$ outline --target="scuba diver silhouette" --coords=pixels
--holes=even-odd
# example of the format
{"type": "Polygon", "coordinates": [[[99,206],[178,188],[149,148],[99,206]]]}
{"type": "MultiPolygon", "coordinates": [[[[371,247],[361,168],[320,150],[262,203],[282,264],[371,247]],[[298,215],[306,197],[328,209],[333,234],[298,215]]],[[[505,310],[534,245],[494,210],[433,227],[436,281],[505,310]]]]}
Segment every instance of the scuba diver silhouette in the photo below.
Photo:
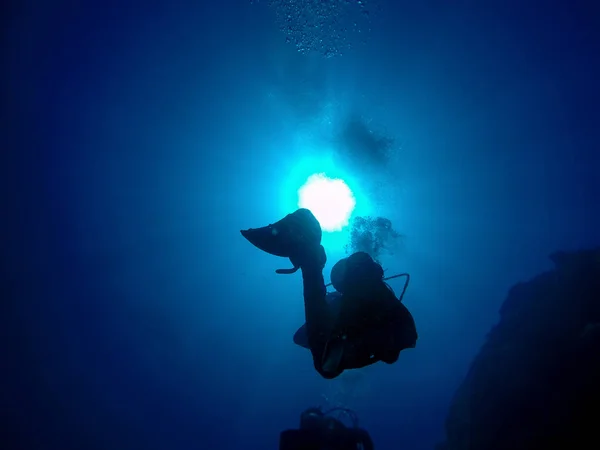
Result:
{"type": "Polygon", "coordinates": [[[368,432],[358,426],[358,418],[354,412],[345,408],[335,408],[325,411],[315,407],[306,409],[300,416],[300,429],[288,429],[280,433],[279,450],[360,450],[374,450],[374,445],[368,432]],[[351,427],[345,426],[342,421],[332,416],[336,411],[349,417],[352,423],[351,427]]]}
{"type": "Polygon", "coordinates": [[[398,300],[383,276],[383,268],[364,252],[357,252],[337,262],[331,270],[331,284],[337,292],[329,293],[322,274],[327,258],[321,242],[322,232],[319,222],[308,209],[299,209],[277,222],[261,228],[242,230],[242,235],[256,247],[273,255],[290,258],[293,269],[278,269],[276,273],[289,274],[302,271],[306,323],[294,334],[294,343],[311,350],[315,369],[320,375],[328,379],[338,377],[344,370],[360,368],[382,361],[388,364],[396,362],[402,350],[415,347],[417,338],[416,326],[411,314],[401,301],[409,281],[409,274],[401,274],[390,278],[405,276],[406,280],[402,293],[398,300]]]}

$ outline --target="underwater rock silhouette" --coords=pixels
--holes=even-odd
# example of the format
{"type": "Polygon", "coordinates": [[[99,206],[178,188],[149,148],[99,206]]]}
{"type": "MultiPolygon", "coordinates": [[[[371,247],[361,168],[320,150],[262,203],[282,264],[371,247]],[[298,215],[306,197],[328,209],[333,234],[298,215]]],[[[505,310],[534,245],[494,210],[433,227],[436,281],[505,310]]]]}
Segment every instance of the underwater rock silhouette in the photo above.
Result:
{"type": "Polygon", "coordinates": [[[598,431],[598,408],[600,404],[600,248],[576,252],[557,252],[550,256],[556,268],[540,275],[525,283],[520,283],[512,288],[500,310],[500,321],[488,334],[486,341],[475,358],[465,379],[455,394],[446,421],[446,441],[436,446],[438,450],[471,450],[568,448],[573,449],[600,448],[600,435],[598,431]]]}

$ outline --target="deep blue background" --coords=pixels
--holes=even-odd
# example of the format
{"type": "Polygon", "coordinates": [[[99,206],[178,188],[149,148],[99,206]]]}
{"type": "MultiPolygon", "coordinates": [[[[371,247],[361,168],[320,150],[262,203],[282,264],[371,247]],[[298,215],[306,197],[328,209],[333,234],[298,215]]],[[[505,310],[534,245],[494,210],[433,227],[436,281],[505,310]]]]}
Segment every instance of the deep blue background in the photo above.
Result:
{"type": "MultiPolygon", "coordinates": [[[[3,14],[1,164],[2,377],[0,402],[4,448],[67,449],[276,449],[280,430],[295,426],[304,407],[324,402],[321,395],[338,396],[357,411],[379,449],[430,449],[443,438],[443,421],[453,394],[490,327],[509,287],[550,267],[547,255],[556,249],[575,249],[600,243],[598,142],[600,138],[600,19],[591,2],[479,1],[383,1],[368,43],[336,59],[300,55],[285,40],[266,5],[237,0],[182,2],[22,2],[6,6],[3,14]],[[414,279],[404,301],[417,319],[419,344],[392,366],[374,366],[349,380],[325,381],[314,372],[308,352],[291,344],[292,333],[303,321],[300,277],[277,277],[273,272],[282,262],[251,247],[237,230],[269,223],[283,216],[281,185],[302,154],[297,132],[311,107],[295,100],[307,83],[316,95],[371,118],[404,143],[392,165],[380,177],[375,213],[389,217],[405,238],[402,251],[384,261],[389,271],[410,271],[414,279]]],[[[343,255],[341,249],[328,249],[331,263],[343,255]]]]}

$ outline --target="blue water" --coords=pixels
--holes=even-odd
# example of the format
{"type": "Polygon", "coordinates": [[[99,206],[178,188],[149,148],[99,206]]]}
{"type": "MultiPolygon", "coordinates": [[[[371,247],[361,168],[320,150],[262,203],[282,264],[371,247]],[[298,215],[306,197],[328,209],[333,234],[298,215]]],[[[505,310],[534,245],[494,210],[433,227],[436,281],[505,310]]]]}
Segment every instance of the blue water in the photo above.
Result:
{"type": "MultiPolygon", "coordinates": [[[[2,382],[0,386],[3,449],[276,449],[280,431],[297,426],[299,413],[309,406],[340,402],[354,409],[379,449],[429,450],[444,437],[444,419],[451,400],[511,286],[549,268],[548,253],[600,244],[598,143],[600,139],[599,15],[588,2],[468,1],[375,1],[367,39],[335,57],[299,52],[280,29],[269,3],[234,0],[186,2],[89,1],[85,2],[14,2],[3,16],[1,199],[2,382]],[[401,248],[381,261],[389,273],[409,271],[413,277],[404,301],[415,317],[420,337],[416,349],[404,351],[394,366],[379,364],[329,382],[317,376],[309,352],[292,344],[292,335],[304,320],[300,277],[274,274],[288,262],[258,251],[239,236],[240,229],[270,224],[292,210],[297,201],[293,173],[313,160],[316,173],[335,146],[329,138],[351,113],[362,115],[398,144],[388,165],[376,169],[349,165],[341,170],[357,192],[357,212],[388,217],[403,236],[401,248]]],[[[325,274],[345,252],[339,239],[325,242],[329,259],[325,274]]]]}

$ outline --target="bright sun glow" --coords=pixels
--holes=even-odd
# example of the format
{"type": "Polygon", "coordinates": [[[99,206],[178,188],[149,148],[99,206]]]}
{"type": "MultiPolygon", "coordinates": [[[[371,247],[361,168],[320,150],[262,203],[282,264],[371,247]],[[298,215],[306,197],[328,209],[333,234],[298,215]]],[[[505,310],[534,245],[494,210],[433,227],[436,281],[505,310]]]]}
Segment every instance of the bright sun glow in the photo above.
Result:
{"type": "Polygon", "coordinates": [[[323,174],[316,174],[309,177],[305,184],[299,190],[299,207],[310,209],[320,223],[323,231],[339,231],[347,224],[356,204],[355,198],[351,190],[343,180],[339,179],[332,179],[327,177],[323,174]]]}

